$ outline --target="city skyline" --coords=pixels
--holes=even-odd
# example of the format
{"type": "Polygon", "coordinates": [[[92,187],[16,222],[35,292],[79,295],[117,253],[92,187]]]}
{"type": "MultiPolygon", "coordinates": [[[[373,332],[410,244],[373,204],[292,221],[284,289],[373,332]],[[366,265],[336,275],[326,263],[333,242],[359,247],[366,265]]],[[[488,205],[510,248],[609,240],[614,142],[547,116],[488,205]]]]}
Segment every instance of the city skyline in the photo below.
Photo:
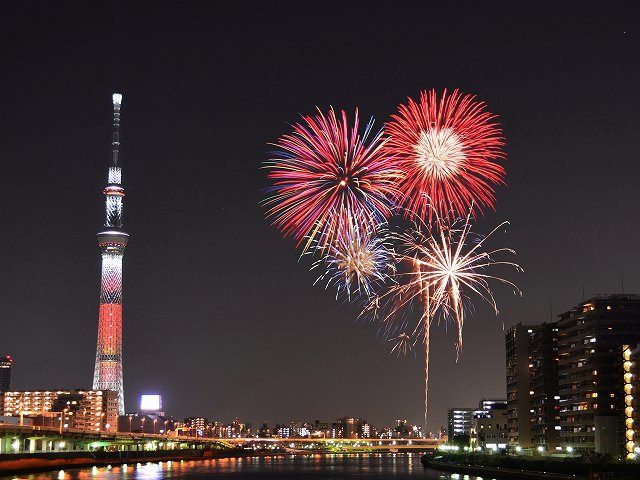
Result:
{"type": "MultiPolygon", "coordinates": [[[[100,196],[109,155],[111,92],[123,92],[123,153],[128,197],[126,223],[132,240],[125,259],[124,354],[127,412],[141,393],[163,393],[166,411],[177,418],[195,415],[275,423],[287,419],[357,415],[376,424],[389,423],[399,415],[420,424],[422,389],[420,360],[395,357],[376,336],[375,327],[356,322],[358,309],[335,302],[334,293],[312,285],[316,277],[266,219],[258,201],[268,183],[259,167],[274,141],[294,122],[317,107],[351,110],[357,105],[364,119],[374,114],[378,127],[409,97],[429,88],[458,88],[479,96],[499,118],[506,140],[508,188],[498,188],[496,209],[477,221],[483,232],[507,219],[512,223],[493,243],[513,247],[526,273],[510,277],[524,292],[522,300],[498,288],[499,318],[481,304],[465,324],[465,349],[456,364],[455,331],[433,327],[429,430],[445,425],[447,407],[475,404],[480,397],[504,397],[504,333],[513,324],[549,322],[590,294],[622,291],[639,293],[638,227],[634,222],[638,140],[636,136],[639,68],[631,59],[639,41],[624,12],[604,13],[586,10],[568,25],[562,18],[574,13],[566,6],[552,19],[542,7],[525,20],[509,21],[495,11],[473,9],[424,32],[410,9],[382,13],[345,7],[344,20],[359,18],[349,38],[342,38],[328,11],[309,19],[282,7],[193,7],[177,13],[161,5],[151,12],[137,6],[77,8],[40,7],[39,14],[16,5],[9,7],[8,63],[13,74],[2,79],[3,91],[12,92],[4,102],[1,156],[7,165],[7,194],[16,205],[5,207],[0,282],[6,305],[0,353],[13,356],[13,388],[90,387],[95,349],[95,301],[100,285],[99,256],[93,239],[103,207],[100,196]],[[329,30],[329,34],[297,43],[290,37],[329,30]],[[288,31],[270,26],[278,18],[287,19],[288,31]],[[42,246],[45,235],[54,237],[53,246],[42,246]],[[450,27],[456,32],[453,39],[444,36],[450,27]],[[345,52],[358,51],[355,62],[345,52]]],[[[437,16],[440,10],[424,7],[421,13],[437,16]]]]}

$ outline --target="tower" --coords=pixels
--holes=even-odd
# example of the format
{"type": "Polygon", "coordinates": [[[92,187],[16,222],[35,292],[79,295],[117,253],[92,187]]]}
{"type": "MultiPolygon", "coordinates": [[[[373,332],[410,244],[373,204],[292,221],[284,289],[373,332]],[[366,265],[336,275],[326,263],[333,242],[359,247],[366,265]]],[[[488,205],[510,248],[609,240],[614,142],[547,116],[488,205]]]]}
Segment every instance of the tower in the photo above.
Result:
{"type": "Polygon", "coordinates": [[[101,253],[102,266],[97,349],[93,385],[93,390],[110,390],[118,393],[118,413],[124,415],[123,373],[122,366],[122,258],[130,236],[122,230],[122,217],[124,190],[121,185],[120,134],[120,114],[122,95],[113,93],[112,155],[108,171],[108,182],[104,192],[106,199],[106,212],[105,229],[98,234],[97,238],[101,253]]]}

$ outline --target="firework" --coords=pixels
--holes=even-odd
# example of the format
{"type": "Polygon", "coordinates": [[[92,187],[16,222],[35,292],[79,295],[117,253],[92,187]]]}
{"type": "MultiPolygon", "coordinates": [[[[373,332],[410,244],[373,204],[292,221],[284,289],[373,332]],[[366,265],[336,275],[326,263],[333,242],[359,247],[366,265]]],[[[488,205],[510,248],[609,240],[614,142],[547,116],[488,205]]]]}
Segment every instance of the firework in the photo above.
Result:
{"type": "Polygon", "coordinates": [[[413,348],[415,345],[414,339],[408,334],[403,332],[397,336],[388,340],[393,343],[393,346],[390,353],[394,353],[399,356],[402,355],[406,355],[413,350],[413,348]]]}
{"type": "Polygon", "coordinates": [[[478,296],[492,307],[497,315],[498,308],[490,286],[492,281],[508,285],[514,289],[514,293],[520,294],[519,289],[510,281],[487,273],[487,268],[502,265],[509,266],[521,271],[516,263],[496,259],[499,255],[515,253],[512,249],[502,248],[489,251],[483,250],[484,244],[495,232],[509,222],[503,222],[484,238],[471,233],[471,209],[465,219],[450,224],[435,213],[431,225],[420,221],[413,229],[397,235],[400,246],[399,259],[406,269],[395,274],[396,282],[383,294],[373,299],[362,314],[373,314],[380,323],[383,336],[396,340],[395,352],[407,351],[407,347],[423,341],[425,350],[425,429],[427,420],[429,363],[429,342],[430,328],[434,320],[442,319],[453,322],[457,328],[457,349],[458,355],[462,347],[462,334],[466,308],[471,296],[478,296]]]}
{"type": "MultiPolygon", "coordinates": [[[[319,268],[324,268],[324,272],[317,278],[316,283],[325,283],[325,287],[334,286],[336,290],[336,298],[341,295],[345,296],[350,301],[354,293],[370,299],[374,293],[375,288],[389,280],[390,276],[395,270],[394,256],[388,229],[382,225],[378,225],[376,232],[372,227],[368,226],[360,214],[348,218],[340,215],[335,221],[329,222],[337,228],[337,232],[327,232],[333,240],[321,249],[322,257],[312,265],[312,269],[319,268]]],[[[324,245],[324,241],[319,244],[324,245]]]]}
{"type": "Polygon", "coordinates": [[[435,90],[421,92],[419,104],[409,98],[407,105],[400,105],[397,113],[385,128],[389,138],[385,148],[389,155],[395,156],[399,169],[404,173],[400,188],[403,193],[403,204],[407,212],[413,212],[423,218],[436,212],[440,217],[452,219],[452,211],[462,212],[468,210],[473,203],[475,209],[480,210],[484,207],[492,207],[495,200],[493,185],[504,183],[504,168],[493,160],[506,158],[501,148],[504,144],[500,127],[492,122],[496,117],[485,110],[485,103],[476,101],[474,96],[461,94],[456,89],[449,95],[445,89],[439,100],[435,90]]]}
{"type": "Polygon", "coordinates": [[[372,134],[373,118],[368,122],[361,136],[359,129],[359,117],[356,109],[352,128],[349,127],[345,110],[338,118],[332,107],[326,115],[319,110],[316,116],[303,116],[303,122],[294,125],[292,134],[285,135],[274,145],[279,149],[263,166],[269,170],[268,176],[274,183],[269,197],[262,203],[268,207],[267,216],[272,218],[273,224],[286,236],[293,236],[297,241],[299,246],[304,242],[303,252],[313,245],[323,247],[332,241],[339,230],[336,221],[360,216],[367,231],[374,230],[390,215],[392,202],[399,194],[396,188],[399,175],[388,153],[383,150],[385,140],[381,132],[372,134]]]}

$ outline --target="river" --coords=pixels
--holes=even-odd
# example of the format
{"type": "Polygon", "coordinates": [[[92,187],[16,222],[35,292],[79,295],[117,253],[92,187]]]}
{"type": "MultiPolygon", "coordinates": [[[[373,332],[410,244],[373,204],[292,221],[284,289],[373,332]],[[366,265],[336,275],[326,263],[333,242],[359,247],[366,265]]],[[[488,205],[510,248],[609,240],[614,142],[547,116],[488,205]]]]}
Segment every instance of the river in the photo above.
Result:
{"type": "Polygon", "coordinates": [[[246,457],[191,461],[169,461],[165,462],[63,470],[44,473],[25,474],[17,476],[0,477],[0,480],[14,480],[19,479],[42,480],[156,480],[164,479],[181,480],[227,479],[242,480],[296,480],[301,479],[322,480],[345,479],[415,479],[438,480],[484,480],[480,477],[425,470],[422,465],[419,454],[361,454],[343,455],[339,454],[293,455],[266,457],[246,457]]]}

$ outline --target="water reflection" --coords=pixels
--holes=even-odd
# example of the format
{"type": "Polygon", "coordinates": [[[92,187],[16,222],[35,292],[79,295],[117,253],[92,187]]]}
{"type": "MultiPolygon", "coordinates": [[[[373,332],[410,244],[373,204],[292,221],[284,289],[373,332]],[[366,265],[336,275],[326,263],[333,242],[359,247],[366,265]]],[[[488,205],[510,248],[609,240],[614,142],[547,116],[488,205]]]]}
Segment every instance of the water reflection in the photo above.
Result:
{"type": "Polygon", "coordinates": [[[203,480],[207,478],[243,480],[248,479],[273,480],[307,478],[314,480],[355,479],[387,479],[394,480],[419,478],[423,480],[481,480],[480,477],[452,474],[424,469],[417,454],[396,453],[392,454],[315,454],[305,455],[293,455],[229,458],[196,461],[188,460],[128,464],[82,469],[72,469],[13,477],[0,477],[0,480],[158,480],[166,479],[179,480],[203,480]]]}

